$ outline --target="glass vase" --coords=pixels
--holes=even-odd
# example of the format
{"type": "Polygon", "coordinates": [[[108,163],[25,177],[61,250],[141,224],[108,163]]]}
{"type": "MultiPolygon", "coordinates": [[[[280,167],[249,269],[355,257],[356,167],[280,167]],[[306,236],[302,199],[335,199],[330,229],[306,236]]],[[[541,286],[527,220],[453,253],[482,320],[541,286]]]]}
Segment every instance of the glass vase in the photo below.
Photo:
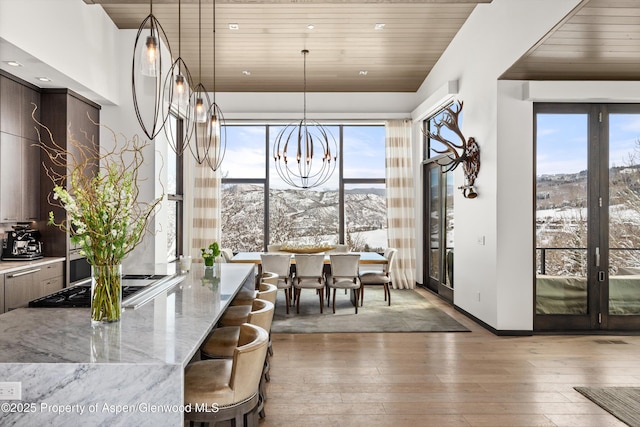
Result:
{"type": "Polygon", "coordinates": [[[116,265],[92,265],[91,309],[91,321],[93,325],[120,321],[122,310],[122,267],[120,263],[116,265]]]}

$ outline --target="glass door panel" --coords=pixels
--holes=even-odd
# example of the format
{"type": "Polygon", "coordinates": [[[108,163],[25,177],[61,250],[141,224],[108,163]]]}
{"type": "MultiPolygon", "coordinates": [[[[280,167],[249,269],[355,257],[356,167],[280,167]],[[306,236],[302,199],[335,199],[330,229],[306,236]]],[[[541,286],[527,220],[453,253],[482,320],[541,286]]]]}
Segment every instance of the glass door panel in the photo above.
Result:
{"type": "Polygon", "coordinates": [[[441,207],[440,184],[440,167],[434,164],[429,169],[429,233],[429,276],[432,283],[440,283],[441,256],[440,245],[441,235],[440,231],[441,225],[441,207]]]}
{"type": "MultiPolygon", "coordinates": [[[[587,249],[588,237],[588,179],[589,115],[585,113],[544,114],[539,112],[536,116],[536,239],[536,319],[540,325],[540,318],[547,316],[585,316],[589,314],[587,249]]],[[[563,323],[566,319],[556,318],[552,322],[563,323]]]]}
{"type": "Polygon", "coordinates": [[[451,288],[454,287],[453,265],[454,259],[454,231],[455,227],[454,218],[454,192],[455,188],[454,175],[454,171],[446,172],[446,177],[445,216],[445,222],[444,226],[445,230],[445,256],[446,276],[445,285],[451,288]]]}
{"type": "Polygon", "coordinates": [[[640,114],[609,114],[609,200],[608,204],[609,222],[608,316],[623,316],[640,315],[640,145],[640,114]]]}

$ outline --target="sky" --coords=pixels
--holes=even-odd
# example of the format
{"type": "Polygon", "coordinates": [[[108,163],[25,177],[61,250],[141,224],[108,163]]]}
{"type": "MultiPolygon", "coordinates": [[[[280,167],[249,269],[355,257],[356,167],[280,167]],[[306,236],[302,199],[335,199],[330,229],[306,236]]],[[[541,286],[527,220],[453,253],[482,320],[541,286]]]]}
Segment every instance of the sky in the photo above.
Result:
{"type": "MultiPolygon", "coordinates": [[[[537,143],[537,175],[565,173],[576,173],[587,169],[588,118],[586,114],[538,114],[537,143]]],[[[609,114],[609,130],[610,147],[609,166],[624,166],[629,164],[628,155],[634,152],[636,141],[640,139],[640,114],[609,114]]]]}
{"type": "MultiPolygon", "coordinates": [[[[344,126],[344,133],[343,153],[338,154],[344,158],[344,178],[384,178],[385,158],[385,131],[384,126],[344,126]]],[[[242,126],[227,126],[227,144],[225,158],[221,167],[223,177],[234,178],[265,178],[265,148],[266,129],[265,125],[244,125],[242,126]]],[[[271,126],[270,131],[269,155],[270,181],[272,188],[291,188],[279,178],[274,166],[273,152],[273,144],[278,133],[282,126],[271,126]]],[[[339,176],[337,168],[331,178],[321,187],[326,188],[337,189],[339,176]]],[[[339,126],[326,126],[327,130],[332,134],[338,144],[339,142],[339,126]]]]}

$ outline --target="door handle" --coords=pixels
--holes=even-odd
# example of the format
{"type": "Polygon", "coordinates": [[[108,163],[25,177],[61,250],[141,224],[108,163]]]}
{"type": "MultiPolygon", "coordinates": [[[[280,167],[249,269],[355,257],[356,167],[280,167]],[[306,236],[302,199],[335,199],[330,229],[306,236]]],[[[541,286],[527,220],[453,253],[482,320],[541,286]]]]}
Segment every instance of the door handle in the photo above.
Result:
{"type": "Polygon", "coordinates": [[[596,247],[595,250],[595,266],[598,267],[600,266],[600,252],[599,247],[596,247]]]}
{"type": "Polygon", "coordinates": [[[8,276],[10,277],[8,278],[13,278],[18,277],[29,274],[35,273],[41,270],[42,269],[38,268],[36,269],[30,270],[16,273],[8,276]]]}

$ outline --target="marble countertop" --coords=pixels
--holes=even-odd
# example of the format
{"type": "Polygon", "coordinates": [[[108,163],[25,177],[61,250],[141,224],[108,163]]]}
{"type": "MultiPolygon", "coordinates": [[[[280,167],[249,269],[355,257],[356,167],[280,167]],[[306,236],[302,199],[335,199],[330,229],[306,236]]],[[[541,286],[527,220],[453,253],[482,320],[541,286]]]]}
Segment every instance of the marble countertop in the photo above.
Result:
{"type": "Polygon", "coordinates": [[[42,266],[48,264],[63,261],[67,258],[61,257],[45,257],[37,260],[15,261],[0,261],[0,274],[5,274],[20,270],[27,268],[42,266]]]}
{"type": "Polygon", "coordinates": [[[0,363],[40,363],[169,364],[186,366],[241,286],[254,287],[254,266],[246,264],[221,264],[219,278],[211,279],[203,278],[204,267],[195,264],[191,272],[180,276],[182,280],[172,288],[158,295],[151,301],[136,309],[125,309],[120,322],[91,327],[89,308],[24,308],[11,311],[0,316],[0,363]]]}

